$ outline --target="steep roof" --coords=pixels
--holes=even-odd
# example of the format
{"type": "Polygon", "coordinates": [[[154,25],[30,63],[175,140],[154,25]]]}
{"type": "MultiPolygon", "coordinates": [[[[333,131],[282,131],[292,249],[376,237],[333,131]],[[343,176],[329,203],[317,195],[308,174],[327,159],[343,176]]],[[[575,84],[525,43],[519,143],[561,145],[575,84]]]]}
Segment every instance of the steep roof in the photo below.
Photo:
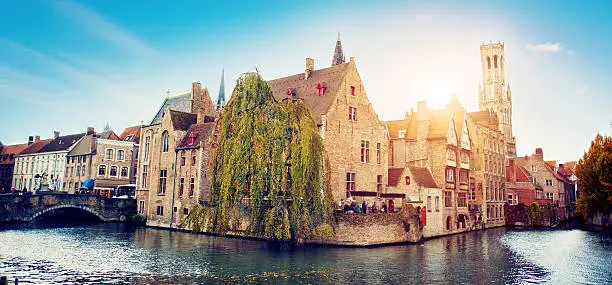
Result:
{"type": "Polygon", "coordinates": [[[211,135],[215,126],[215,122],[206,122],[208,123],[193,124],[190,126],[186,133],[178,144],[177,149],[197,148],[200,147],[200,143],[211,135]],[[189,139],[193,137],[193,140],[189,139]]]}
{"type": "Polygon", "coordinates": [[[515,164],[512,166],[506,166],[506,181],[509,182],[531,182],[529,178],[529,176],[526,170],[522,167],[515,164]]]}
{"type": "Polygon", "coordinates": [[[0,155],[0,164],[14,164],[15,158],[18,155],[29,146],[26,142],[26,144],[4,145],[1,150],[0,155]]]}
{"type": "Polygon", "coordinates": [[[94,148],[95,140],[91,134],[87,135],[76,144],[71,150],[68,154],[68,156],[85,155],[90,154],[93,152],[94,148]]]}
{"type": "Polygon", "coordinates": [[[130,127],[125,128],[121,134],[120,133],[119,139],[123,141],[128,141],[133,142],[138,144],[139,143],[141,127],[140,125],[136,126],[130,127]]]}
{"type": "Polygon", "coordinates": [[[566,182],[566,179],[558,173],[555,171],[553,169],[551,165],[547,163],[544,163],[545,167],[557,180],[561,181],[566,182]]]}
{"type": "Polygon", "coordinates": [[[408,131],[408,129],[410,121],[405,119],[404,120],[386,121],[385,123],[389,132],[389,135],[391,139],[395,139],[399,138],[399,132],[400,130],[404,130],[408,131]]]}
{"type": "Polygon", "coordinates": [[[115,140],[119,140],[119,136],[117,136],[115,132],[111,130],[110,131],[100,132],[101,133],[96,133],[96,137],[99,138],[104,139],[115,140]]]}
{"type": "Polygon", "coordinates": [[[477,112],[468,112],[467,115],[477,124],[493,130],[498,130],[499,127],[498,122],[497,116],[493,113],[488,111],[479,111],[477,112]]]}
{"type": "Polygon", "coordinates": [[[418,185],[427,188],[439,188],[434,179],[431,173],[428,168],[411,166],[410,168],[409,166],[410,171],[412,174],[412,181],[418,185]]]}
{"type": "Polygon", "coordinates": [[[38,152],[46,145],[52,141],[52,139],[44,139],[33,143],[30,145],[20,153],[21,155],[30,154],[38,152]]]}
{"type": "Polygon", "coordinates": [[[61,136],[53,140],[37,152],[39,153],[58,151],[63,151],[68,149],[75,143],[84,136],[85,136],[85,133],[81,133],[79,134],[75,134],[63,136],[61,136]]]}
{"type": "Polygon", "coordinates": [[[162,116],[165,110],[169,110],[170,109],[178,111],[186,112],[190,112],[190,98],[191,94],[190,92],[182,94],[176,96],[166,97],[164,101],[154,117],[151,122],[150,125],[158,124],[161,123],[162,116]]]}
{"type": "Polygon", "coordinates": [[[564,164],[564,168],[567,169],[571,170],[574,174],[575,171],[575,168],[577,164],[577,162],[575,161],[569,161],[564,164]]]}
{"type": "Polygon", "coordinates": [[[295,98],[302,99],[311,112],[317,124],[321,124],[321,115],[326,113],[336,97],[342,85],[341,85],[351,63],[350,62],[322,69],[311,71],[309,76],[306,80],[304,73],[301,73],[281,78],[268,81],[268,85],[272,89],[273,95],[278,102],[288,97],[287,90],[289,89],[295,94],[295,98]],[[317,86],[320,82],[326,89],[323,95],[319,96],[317,86]]]}
{"type": "Polygon", "coordinates": [[[179,111],[174,110],[170,109],[169,112],[173,127],[176,130],[181,130],[186,131],[191,125],[196,123],[197,119],[197,115],[196,114],[179,111]]]}
{"type": "Polygon", "coordinates": [[[388,186],[396,187],[399,183],[399,179],[404,170],[404,168],[389,168],[388,171],[388,186]]]}

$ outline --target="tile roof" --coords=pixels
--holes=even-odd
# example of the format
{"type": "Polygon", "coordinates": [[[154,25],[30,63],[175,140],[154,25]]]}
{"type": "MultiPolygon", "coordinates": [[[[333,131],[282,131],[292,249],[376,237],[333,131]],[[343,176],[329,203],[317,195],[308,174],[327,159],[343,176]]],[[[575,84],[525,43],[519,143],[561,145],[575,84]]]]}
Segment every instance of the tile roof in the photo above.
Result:
{"type": "Polygon", "coordinates": [[[80,139],[84,136],[85,136],[85,133],[81,133],[79,134],[75,134],[63,136],[61,136],[53,140],[37,152],[39,153],[67,150],[69,148],[80,139]]]}
{"type": "Polygon", "coordinates": [[[560,181],[567,182],[565,178],[555,171],[553,170],[552,166],[547,163],[544,163],[545,167],[556,179],[560,181]]]}
{"type": "Polygon", "coordinates": [[[14,164],[15,158],[18,155],[29,146],[26,142],[26,144],[4,145],[1,150],[0,155],[0,164],[14,164]]]}
{"type": "Polygon", "coordinates": [[[139,143],[141,127],[140,125],[137,126],[129,127],[123,130],[119,137],[120,140],[133,142],[138,144],[139,143]]]}
{"type": "Polygon", "coordinates": [[[399,183],[399,179],[404,170],[404,168],[389,168],[388,171],[388,186],[396,187],[399,183]]]}
{"type": "Polygon", "coordinates": [[[427,188],[439,188],[434,179],[431,173],[428,168],[411,166],[410,168],[409,166],[410,171],[412,174],[412,181],[418,185],[427,188]]]}
{"type": "Polygon", "coordinates": [[[40,151],[43,147],[52,141],[52,139],[44,139],[33,143],[30,145],[20,153],[22,155],[36,153],[40,151]]]}
{"type": "Polygon", "coordinates": [[[160,108],[152,120],[150,124],[151,125],[157,124],[161,123],[162,116],[165,110],[169,110],[170,109],[183,112],[187,112],[191,111],[190,108],[190,101],[191,93],[190,92],[178,95],[170,97],[166,97],[160,108]]]}
{"type": "Polygon", "coordinates": [[[512,166],[506,166],[506,181],[509,182],[531,182],[530,178],[529,180],[529,175],[526,170],[522,167],[515,164],[512,166]]]}
{"type": "Polygon", "coordinates": [[[553,161],[545,161],[545,163],[549,164],[551,166],[556,168],[557,167],[557,163],[556,160],[551,160],[553,161]]]}
{"type": "Polygon", "coordinates": [[[169,113],[173,127],[176,130],[181,130],[186,131],[191,125],[196,123],[197,119],[197,115],[196,114],[179,111],[174,110],[170,108],[169,113]]]}
{"type": "Polygon", "coordinates": [[[177,145],[177,149],[198,148],[200,147],[200,143],[210,136],[212,133],[216,122],[206,122],[208,123],[193,124],[190,126],[186,133],[181,140],[177,145]],[[189,139],[193,137],[193,140],[189,139]]]}
{"type": "Polygon", "coordinates": [[[571,170],[573,172],[575,172],[575,168],[577,164],[577,161],[569,161],[564,164],[564,168],[571,170]]]}
{"type": "Polygon", "coordinates": [[[304,79],[305,75],[302,73],[286,77],[268,81],[268,85],[272,89],[273,95],[278,102],[288,97],[287,90],[289,89],[294,93],[296,98],[300,98],[309,108],[317,124],[321,124],[321,115],[326,113],[338,94],[342,83],[351,63],[350,62],[322,69],[312,71],[307,79],[304,79]],[[319,82],[326,87],[325,94],[319,97],[317,86],[319,82]]]}

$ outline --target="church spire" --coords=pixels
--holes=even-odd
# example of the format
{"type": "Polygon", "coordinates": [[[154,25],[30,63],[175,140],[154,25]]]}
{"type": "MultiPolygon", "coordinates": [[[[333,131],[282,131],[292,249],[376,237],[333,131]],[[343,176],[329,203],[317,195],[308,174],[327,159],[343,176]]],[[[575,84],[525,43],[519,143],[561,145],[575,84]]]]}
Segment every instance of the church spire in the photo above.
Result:
{"type": "Polygon", "coordinates": [[[331,65],[333,66],[344,63],[345,59],[343,53],[342,47],[340,39],[340,34],[338,31],[338,37],[335,48],[334,53],[332,60],[332,64],[331,65]]]}
{"type": "Polygon", "coordinates": [[[221,79],[219,92],[216,105],[216,110],[220,110],[225,104],[225,97],[224,78],[224,69],[222,69],[222,75],[221,79]]]}

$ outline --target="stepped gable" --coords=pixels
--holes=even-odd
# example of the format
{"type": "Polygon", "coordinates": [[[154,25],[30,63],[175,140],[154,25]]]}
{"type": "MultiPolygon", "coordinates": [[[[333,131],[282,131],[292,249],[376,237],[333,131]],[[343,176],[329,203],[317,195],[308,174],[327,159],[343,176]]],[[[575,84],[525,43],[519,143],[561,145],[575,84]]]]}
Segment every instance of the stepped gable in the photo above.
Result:
{"type": "Polygon", "coordinates": [[[309,77],[305,79],[305,74],[301,73],[281,78],[268,81],[268,85],[272,90],[274,98],[279,102],[287,98],[295,98],[300,99],[304,102],[311,112],[317,125],[321,125],[321,115],[326,114],[334,101],[340,89],[344,78],[347,73],[348,69],[350,63],[345,63],[322,69],[310,71],[309,77]],[[320,82],[325,89],[324,94],[319,96],[317,87],[320,82]],[[287,94],[289,89],[290,96],[287,94]]]}

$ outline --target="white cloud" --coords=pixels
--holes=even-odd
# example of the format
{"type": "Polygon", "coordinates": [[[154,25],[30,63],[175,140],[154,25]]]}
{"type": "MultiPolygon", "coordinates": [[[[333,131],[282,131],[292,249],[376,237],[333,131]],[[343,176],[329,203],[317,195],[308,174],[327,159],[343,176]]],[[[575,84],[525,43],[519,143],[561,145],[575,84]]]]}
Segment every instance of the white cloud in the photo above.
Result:
{"type": "Polygon", "coordinates": [[[550,52],[555,53],[560,51],[564,49],[564,47],[559,43],[549,43],[551,42],[544,44],[540,44],[534,45],[530,44],[526,45],[526,48],[531,51],[536,52],[550,52]]]}
{"type": "Polygon", "coordinates": [[[157,51],[148,45],[136,36],[123,28],[108,20],[104,16],[93,10],[81,4],[70,1],[53,1],[52,4],[57,10],[68,15],[78,22],[81,26],[91,32],[93,35],[105,40],[118,47],[133,54],[140,55],[157,55],[157,51]]]}

